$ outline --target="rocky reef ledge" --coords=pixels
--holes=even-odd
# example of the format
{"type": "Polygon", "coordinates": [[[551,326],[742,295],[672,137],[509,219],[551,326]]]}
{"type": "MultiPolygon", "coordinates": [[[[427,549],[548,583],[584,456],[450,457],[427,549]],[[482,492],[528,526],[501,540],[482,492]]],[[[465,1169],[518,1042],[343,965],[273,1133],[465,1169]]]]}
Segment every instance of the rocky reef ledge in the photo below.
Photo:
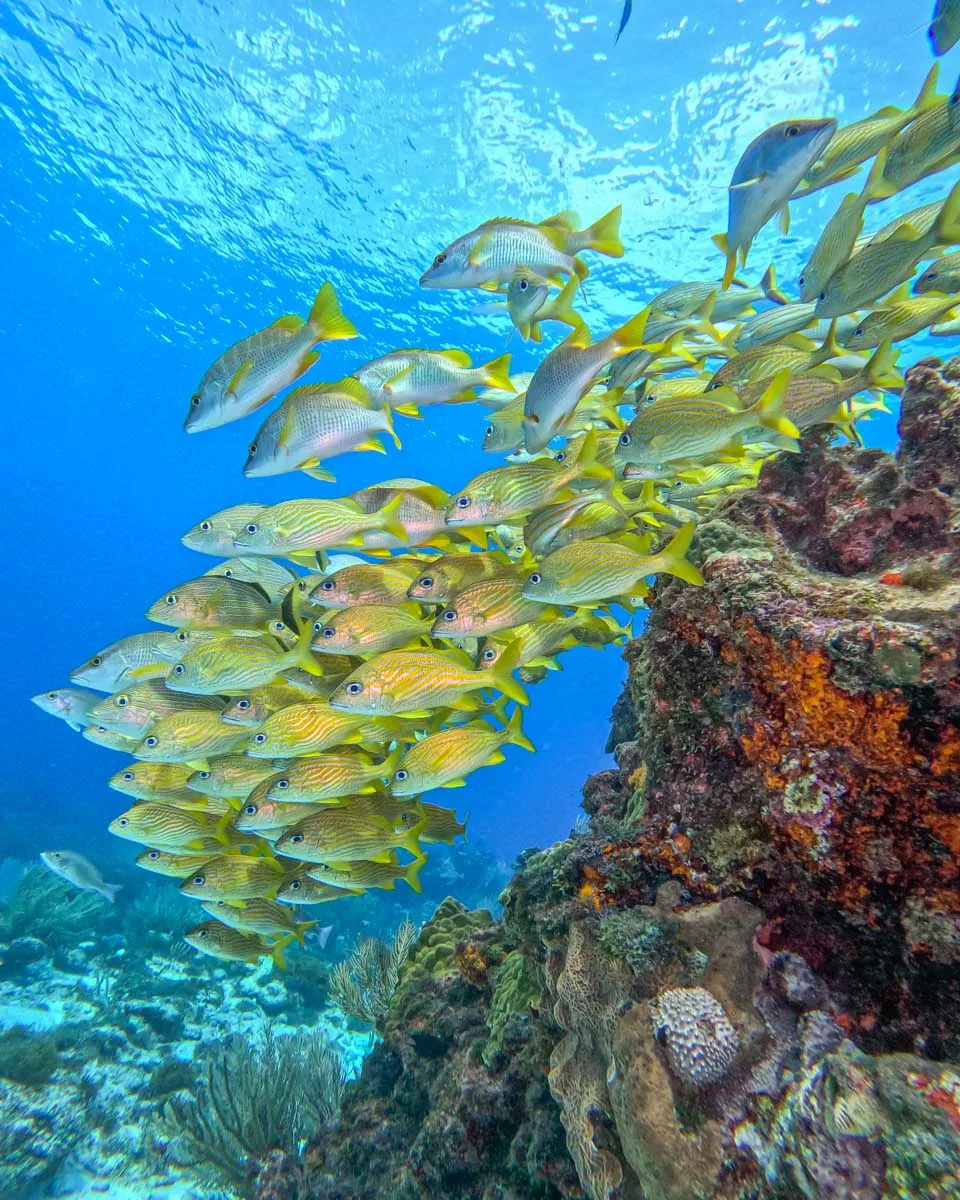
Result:
{"type": "Polygon", "coordinates": [[[592,777],[583,788],[589,822],[563,843],[524,857],[504,896],[501,922],[447,900],[423,931],[359,1080],[349,1088],[340,1119],[296,1162],[278,1157],[261,1171],[258,1200],[519,1200],[526,1197],[649,1200],[947,1200],[960,1194],[960,703],[960,366],[925,360],[908,372],[897,455],[807,440],[801,453],[766,463],[757,488],[729,499],[702,523],[695,546],[707,585],[658,584],[647,629],[625,651],[630,673],[609,740],[619,767],[592,777]]]}

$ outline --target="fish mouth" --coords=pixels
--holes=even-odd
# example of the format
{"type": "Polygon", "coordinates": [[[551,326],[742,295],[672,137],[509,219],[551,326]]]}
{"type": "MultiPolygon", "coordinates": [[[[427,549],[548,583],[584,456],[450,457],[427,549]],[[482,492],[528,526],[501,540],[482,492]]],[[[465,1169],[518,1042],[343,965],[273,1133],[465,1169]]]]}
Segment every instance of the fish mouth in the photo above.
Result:
{"type": "Polygon", "coordinates": [[[434,289],[442,287],[442,282],[436,280],[431,268],[425,271],[418,281],[420,287],[427,289],[434,289]]]}

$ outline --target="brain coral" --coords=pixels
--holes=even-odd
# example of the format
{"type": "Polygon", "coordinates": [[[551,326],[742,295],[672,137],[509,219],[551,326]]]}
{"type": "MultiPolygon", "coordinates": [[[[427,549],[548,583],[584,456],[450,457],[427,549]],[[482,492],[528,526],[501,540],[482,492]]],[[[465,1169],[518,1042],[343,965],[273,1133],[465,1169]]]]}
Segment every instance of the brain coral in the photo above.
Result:
{"type": "Polygon", "coordinates": [[[719,1082],[726,1074],[736,1058],[740,1048],[739,1037],[723,1008],[711,993],[702,987],[668,989],[660,993],[651,1007],[656,1037],[663,1048],[671,1070],[677,1078],[696,1087],[700,1087],[719,1082]]]}

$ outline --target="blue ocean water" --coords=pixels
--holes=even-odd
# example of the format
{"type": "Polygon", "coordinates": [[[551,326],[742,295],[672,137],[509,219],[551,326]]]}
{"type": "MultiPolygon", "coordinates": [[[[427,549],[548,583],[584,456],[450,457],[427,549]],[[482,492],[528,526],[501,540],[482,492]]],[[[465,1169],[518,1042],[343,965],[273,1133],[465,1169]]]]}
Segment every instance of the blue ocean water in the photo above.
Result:
{"type": "MultiPolygon", "coordinates": [[[[564,4],[498,0],[225,4],[199,0],[8,0],[0,12],[3,287],[0,291],[6,430],[2,498],[7,537],[3,660],[7,795],[41,819],[18,832],[24,854],[44,847],[49,829],[76,829],[75,843],[94,855],[111,841],[104,828],[120,799],[103,785],[119,757],[86,742],[30,705],[29,695],[66,682],[67,671],[100,647],[147,624],[140,614],[158,594],[211,565],[179,544],[180,534],[204,515],[237,501],[342,494],[390,475],[414,475],[452,489],[495,462],[479,451],[485,414],[474,405],[430,409],[424,422],[400,421],[403,452],[341,458],[335,488],[294,476],[250,482],[240,474],[247,443],[263,415],[191,438],[181,430],[188,399],[205,368],[222,349],[286,311],[305,313],[320,282],[330,278],[363,337],[327,346],[309,381],[331,380],[397,346],[464,347],[480,362],[504,352],[506,320],[474,315],[477,293],[422,292],[417,277],[446,242],[494,214],[540,217],[571,206],[590,220],[621,202],[626,256],[618,261],[593,257],[584,313],[596,334],[629,317],[653,292],[679,279],[716,277],[722,264],[708,238],[723,227],[729,172],[746,143],[768,124],[792,115],[834,114],[846,123],[887,104],[907,105],[932,61],[922,30],[927,10],[886,0],[702,0],[671,10],[639,2],[618,45],[619,0],[564,4]]],[[[472,832],[504,858],[564,835],[576,817],[581,782],[602,763],[609,712],[624,677],[617,649],[573,653],[535,692],[526,727],[540,751],[478,774],[455,796],[472,832]]],[[[746,276],[755,280],[772,256],[788,289],[841,188],[795,204],[789,237],[768,226],[754,247],[746,276]]],[[[912,207],[944,194],[943,176],[917,185],[889,206],[912,207]]],[[[892,416],[863,425],[867,442],[890,446],[896,435],[892,416]]],[[[538,356],[513,338],[514,369],[532,369],[538,356]]],[[[906,364],[932,347],[915,341],[903,350],[906,364]]],[[[951,87],[949,57],[940,86],[951,87]]]]}

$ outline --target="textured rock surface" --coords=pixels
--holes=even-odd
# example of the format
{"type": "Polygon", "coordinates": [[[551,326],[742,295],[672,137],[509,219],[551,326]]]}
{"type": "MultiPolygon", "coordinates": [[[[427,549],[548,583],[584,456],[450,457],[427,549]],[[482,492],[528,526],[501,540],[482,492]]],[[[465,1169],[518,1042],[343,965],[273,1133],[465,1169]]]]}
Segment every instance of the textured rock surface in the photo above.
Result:
{"type": "Polygon", "coordinates": [[[316,1166],[287,1194],[301,1200],[355,1196],[480,1200],[587,1195],[592,1200],[842,1200],[954,1196],[960,1175],[960,1042],[960,401],[960,363],[940,371],[929,360],[908,373],[898,455],[805,441],[803,452],[765,465],[758,488],[729,499],[702,524],[694,547],[707,583],[700,589],[669,580],[657,586],[647,630],[625,650],[630,673],[610,734],[617,767],[592,777],[583,788],[589,823],[566,842],[524,857],[503,898],[503,921],[447,907],[427,930],[338,1127],[316,1141],[316,1166]],[[683,1009],[683,1038],[664,1013],[678,997],[700,1001],[683,1009]]]}

